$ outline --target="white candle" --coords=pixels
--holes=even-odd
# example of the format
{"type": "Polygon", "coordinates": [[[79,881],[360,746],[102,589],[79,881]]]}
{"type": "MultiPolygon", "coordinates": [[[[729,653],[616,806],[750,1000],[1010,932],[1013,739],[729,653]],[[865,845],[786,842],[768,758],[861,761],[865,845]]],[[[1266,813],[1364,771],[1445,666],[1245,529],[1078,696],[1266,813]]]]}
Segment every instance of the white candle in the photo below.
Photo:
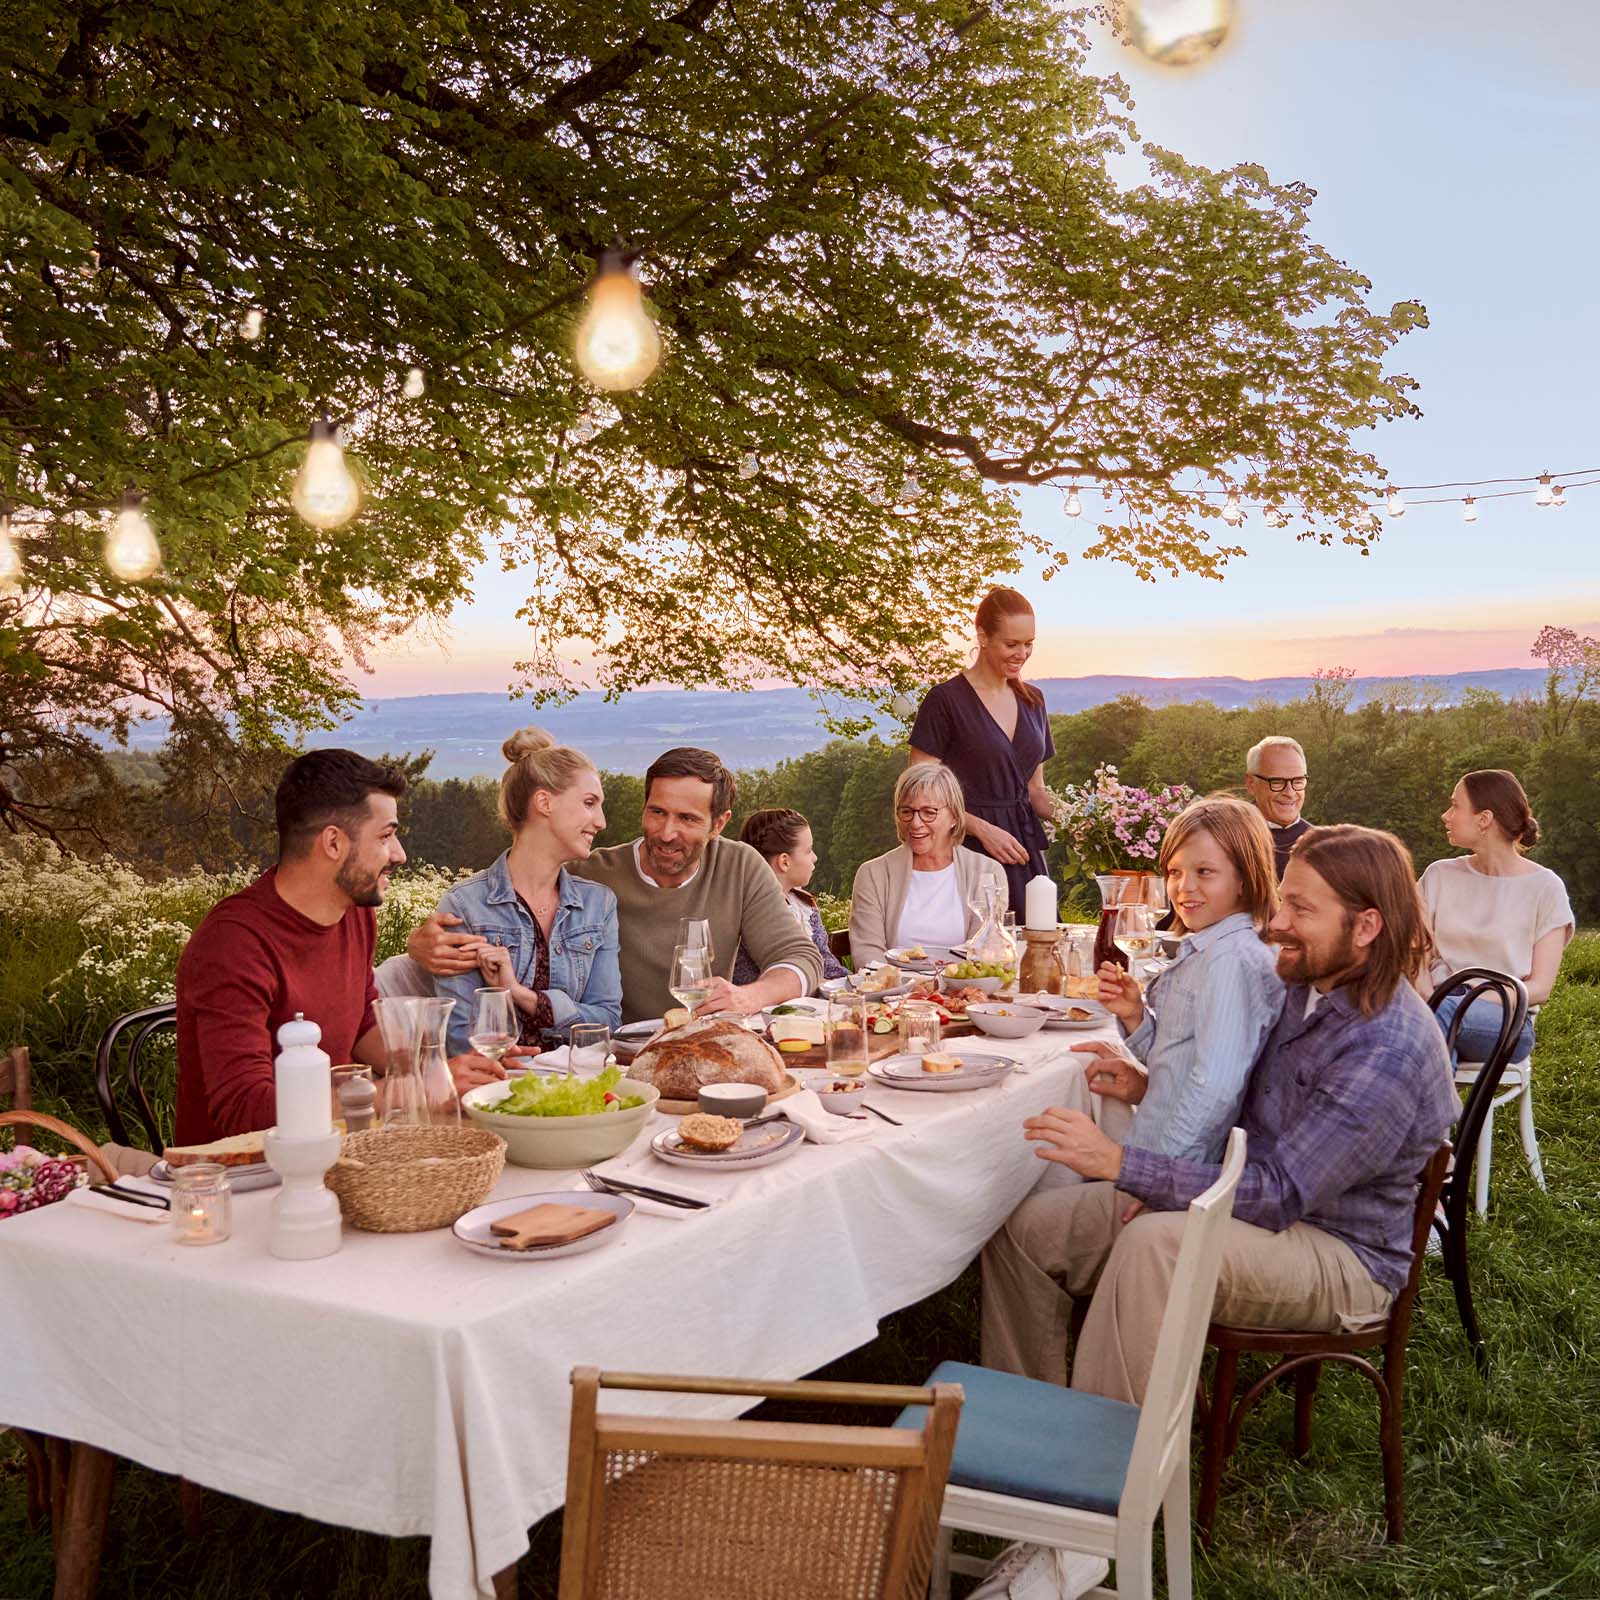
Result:
{"type": "Polygon", "coordinates": [[[320,1028],[297,1013],[294,1021],[282,1025],[277,1032],[281,1050],[275,1061],[276,1123],[280,1138],[316,1138],[328,1135],[332,1130],[330,1058],[318,1046],[320,1028]]]}
{"type": "Polygon", "coordinates": [[[1055,930],[1058,922],[1058,898],[1056,886],[1048,876],[1041,874],[1035,876],[1025,887],[1025,927],[1036,930],[1055,930]]]}

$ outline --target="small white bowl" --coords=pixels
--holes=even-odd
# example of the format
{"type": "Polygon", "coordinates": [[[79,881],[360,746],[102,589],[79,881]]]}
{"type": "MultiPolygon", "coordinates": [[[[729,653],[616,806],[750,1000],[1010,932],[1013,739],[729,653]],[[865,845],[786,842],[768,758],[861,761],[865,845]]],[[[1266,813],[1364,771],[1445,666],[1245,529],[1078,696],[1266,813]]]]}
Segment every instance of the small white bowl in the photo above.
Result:
{"type": "Polygon", "coordinates": [[[705,1113],[739,1119],[749,1119],[757,1116],[767,1107],[768,1093],[761,1085],[732,1082],[701,1085],[697,1097],[698,1110],[705,1113]]]}
{"type": "Polygon", "coordinates": [[[1004,1004],[988,1003],[972,1003],[966,1013],[982,1033],[998,1038],[1015,1039],[1029,1036],[1043,1027],[1048,1015],[1044,1009],[1009,1002],[1004,1004]]]}
{"type": "Polygon", "coordinates": [[[865,1079],[836,1079],[831,1082],[819,1083],[814,1086],[817,1097],[827,1111],[841,1115],[854,1115],[859,1111],[866,1086],[865,1079]]]}

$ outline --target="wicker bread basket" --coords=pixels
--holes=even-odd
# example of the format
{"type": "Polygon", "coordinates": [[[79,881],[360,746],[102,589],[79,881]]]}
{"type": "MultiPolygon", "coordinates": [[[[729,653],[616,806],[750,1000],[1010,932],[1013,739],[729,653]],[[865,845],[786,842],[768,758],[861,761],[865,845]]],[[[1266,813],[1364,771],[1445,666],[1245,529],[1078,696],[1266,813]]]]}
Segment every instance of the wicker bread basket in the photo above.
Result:
{"type": "Polygon", "coordinates": [[[345,1136],[340,1157],[326,1173],[326,1186],[337,1195],[345,1221],[368,1231],[411,1232],[448,1226],[467,1211],[483,1203],[505,1164],[506,1144],[499,1136],[480,1128],[439,1126],[372,1129],[345,1136]]]}

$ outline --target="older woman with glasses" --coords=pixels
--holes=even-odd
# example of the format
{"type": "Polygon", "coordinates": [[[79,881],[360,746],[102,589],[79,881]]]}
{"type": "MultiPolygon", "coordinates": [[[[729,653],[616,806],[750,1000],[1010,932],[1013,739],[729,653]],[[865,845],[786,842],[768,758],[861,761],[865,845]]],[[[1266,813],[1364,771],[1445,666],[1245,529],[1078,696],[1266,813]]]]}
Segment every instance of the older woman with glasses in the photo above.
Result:
{"type": "Polygon", "coordinates": [[[976,931],[986,884],[1005,893],[1006,881],[1000,863],[962,847],[967,821],[960,783],[948,767],[938,762],[918,762],[899,774],[893,800],[899,846],[860,865],[854,879],[849,932],[852,958],[858,969],[892,949],[920,946],[931,955],[941,955],[976,931]]]}

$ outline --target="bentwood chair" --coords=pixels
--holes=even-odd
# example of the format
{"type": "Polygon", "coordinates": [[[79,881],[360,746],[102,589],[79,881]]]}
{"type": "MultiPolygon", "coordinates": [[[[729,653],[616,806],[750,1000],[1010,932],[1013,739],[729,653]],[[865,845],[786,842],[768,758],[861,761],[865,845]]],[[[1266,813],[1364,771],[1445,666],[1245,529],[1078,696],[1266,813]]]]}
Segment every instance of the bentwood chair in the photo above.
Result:
{"type": "Polygon", "coordinates": [[[1453,1059],[1456,1052],[1456,1037],[1469,1005],[1482,994],[1492,994],[1499,1003],[1501,1022],[1496,1041],[1482,1064],[1466,1064],[1456,1068],[1456,1082],[1467,1087],[1466,1099],[1455,1132],[1456,1159],[1446,1179],[1433,1225],[1438,1234],[1443,1263],[1454,1292],[1458,1311],[1480,1371],[1487,1371],[1487,1353],[1480,1333],[1472,1299],[1466,1245],[1474,1192],[1479,1216],[1485,1214],[1494,1109],[1517,1093],[1501,1094],[1502,1083],[1512,1070],[1511,1057],[1529,1009],[1524,985],[1514,977],[1488,969],[1471,967],[1453,975],[1430,996],[1429,1003],[1435,1012],[1454,994],[1462,998],[1446,1031],[1446,1041],[1453,1059]]]}
{"type": "Polygon", "coordinates": [[[1217,1349],[1216,1365],[1204,1419],[1201,1488],[1196,1520],[1204,1543],[1209,1545],[1225,1462],[1237,1444],[1242,1420],[1259,1398],[1279,1379],[1293,1376],[1295,1393],[1294,1457],[1301,1458],[1309,1451],[1314,1397],[1324,1362],[1339,1362],[1353,1367],[1371,1381],[1378,1393],[1388,1539],[1399,1543],[1403,1532],[1403,1387],[1407,1342],[1423,1257],[1451,1154],[1448,1141],[1430,1159],[1421,1175],[1413,1225],[1411,1269],[1387,1316],[1366,1329],[1344,1332],[1241,1328],[1212,1322],[1204,1340],[1217,1349]],[[1267,1372],[1235,1399],[1240,1355],[1257,1352],[1277,1358],[1267,1372]],[[1381,1369],[1359,1352],[1382,1350],[1381,1369]]]}
{"type": "Polygon", "coordinates": [[[170,1141],[164,1136],[145,1084],[143,1054],[153,1037],[165,1031],[176,1032],[176,1006],[165,1002],[116,1017],[102,1036],[96,1050],[95,1083],[97,1099],[113,1142],[124,1147],[131,1144],[126,1123],[117,1104],[113,1081],[119,1052],[124,1058],[124,1075],[133,1110],[146,1135],[149,1149],[158,1155],[170,1141]]]}
{"type": "Polygon", "coordinates": [[[1532,1121],[1531,1053],[1518,1062],[1511,1058],[1530,1011],[1525,985],[1515,977],[1487,968],[1468,968],[1452,975],[1430,995],[1428,1002],[1435,1014],[1452,995],[1461,998],[1445,1034],[1455,1068],[1455,1083],[1468,1090],[1469,1107],[1479,1092],[1478,1086],[1488,1079],[1483,1110],[1472,1131],[1470,1148],[1463,1128],[1455,1141],[1459,1151],[1469,1152],[1468,1162],[1477,1161],[1476,1208],[1480,1217],[1487,1215],[1495,1111],[1514,1100],[1519,1101],[1519,1123],[1523,1148],[1537,1186],[1545,1188],[1541,1160],[1532,1121]],[[1493,994],[1500,1006],[1501,1026],[1493,1047],[1483,1062],[1458,1061],[1457,1036],[1471,1003],[1485,993],[1493,994]]]}
{"type": "Polygon", "coordinates": [[[914,1387],[614,1374],[579,1366],[572,1373],[573,1401],[559,1587],[559,1600],[922,1600],[933,1556],[940,1502],[963,1397],[958,1386],[914,1387]],[[920,1429],[749,1420],[721,1421],[597,1411],[601,1389],[768,1398],[811,1404],[931,1407],[920,1429]]]}
{"type": "MultiPolygon", "coordinates": [[[[942,1362],[928,1379],[931,1384],[960,1382],[966,1397],[941,1518],[941,1543],[931,1593],[935,1600],[948,1600],[950,1571],[981,1572],[984,1562],[950,1553],[951,1532],[966,1531],[1115,1559],[1116,1588],[1096,1587],[1088,1597],[1150,1600],[1154,1590],[1153,1529],[1158,1510],[1164,1521],[1168,1600],[1188,1600],[1192,1593],[1189,1490],[1191,1422],[1206,1325],[1212,1311],[1226,1228],[1246,1153],[1246,1135],[1237,1127],[1230,1135],[1220,1177],[1190,1204],[1145,1398],[1140,1406],[964,1363],[942,1362]]],[[[921,1414],[913,1408],[901,1421],[914,1424],[921,1414]]]]}
{"type": "Polygon", "coordinates": [[[0,1052],[0,1110],[9,1109],[23,1111],[31,1109],[31,1074],[30,1055],[27,1047],[15,1047],[0,1052]],[[3,1102],[9,1101],[9,1107],[3,1102]]]}

